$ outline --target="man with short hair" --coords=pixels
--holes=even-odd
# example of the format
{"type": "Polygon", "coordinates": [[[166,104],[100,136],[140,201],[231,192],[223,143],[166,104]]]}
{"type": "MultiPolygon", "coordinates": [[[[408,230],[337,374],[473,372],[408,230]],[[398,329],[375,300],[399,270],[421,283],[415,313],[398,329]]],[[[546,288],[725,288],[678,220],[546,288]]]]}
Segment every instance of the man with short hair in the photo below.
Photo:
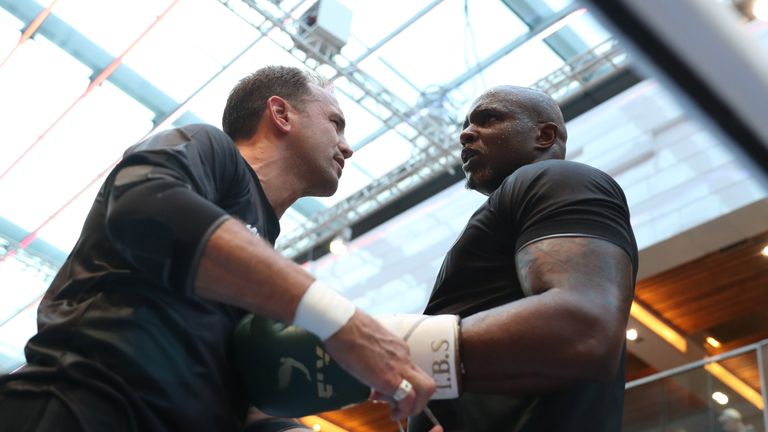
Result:
{"type": "MultiPolygon", "coordinates": [[[[619,185],[604,172],[583,164],[564,161],[567,135],[563,117],[555,101],[543,93],[522,87],[500,86],[483,93],[471,106],[460,137],[461,154],[468,187],[489,196],[486,202],[475,212],[445,258],[425,311],[427,315],[456,314],[461,316],[462,395],[457,399],[432,401],[428,405],[447,431],[495,432],[504,431],[620,431],[623,405],[625,358],[625,329],[631,304],[638,263],[638,254],[625,197],[619,185]]],[[[409,431],[426,432],[432,424],[424,414],[411,419],[409,431]]]]}
{"type": "Polygon", "coordinates": [[[435,389],[434,381],[409,360],[407,345],[332,289],[320,283],[298,265],[276,254],[271,247],[279,233],[279,218],[300,196],[329,196],[335,192],[346,160],[353,154],[344,137],[345,118],[327,82],[291,67],[269,66],[241,80],[229,95],[223,118],[223,132],[209,125],[191,125],[161,132],[133,146],[105,180],[86,219],[80,239],[43,298],[38,311],[38,332],[26,345],[27,364],[17,373],[0,377],[0,424],[5,431],[238,431],[244,426],[247,404],[242,383],[232,363],[229,345],[234,327],[248,311],[308,329],[321,337],[328,352],[349,372],[381,394],[397,396],[393,415],[399,418],[419,412],[435,389]]]}

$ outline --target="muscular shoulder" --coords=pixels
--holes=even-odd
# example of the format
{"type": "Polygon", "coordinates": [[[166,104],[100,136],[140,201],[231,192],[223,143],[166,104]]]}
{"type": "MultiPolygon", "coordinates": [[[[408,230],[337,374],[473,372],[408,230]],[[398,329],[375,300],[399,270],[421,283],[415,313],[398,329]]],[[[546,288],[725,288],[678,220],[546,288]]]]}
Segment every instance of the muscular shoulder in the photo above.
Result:
{"type": "Polygon", "coordinates": [[[488,199],[497,216],[513,227],[518,248],[534,240],[550,236],[579,234],[588,237],[598,237],[614,242],[631,252],[635,249],[629,216],[629,209],[623,192],[618,184],[607,174],[595,168],[576,162],[551,160],[536,163],[521,168],[507,178],[500,188],[488,199]]]}
{"type": "Polygon", "coordinates": [[[531,197],[555,199],[559,200],[578,197],[597,196],[609,196],[621,201],[625,200],[623,192],[618,184],[607,174],[591,166],[576,162],[559,160],[547,160],[522,167],[506,178],[499,189],[495,192],[497,201],[504,202],[524,201],[531,197]]]}
{"type": "Polygon", "coordinates": [[[610,183],[615,183],[609,175],[598,169],[588,165],[577,162],[561,160],[546,160],[539,162],[524,166],[508,177],[505,182],[523,182],[527,183],[540,181],[562,183],[560,182],[576,183],[587,180],[602,181],[610,183]]]}

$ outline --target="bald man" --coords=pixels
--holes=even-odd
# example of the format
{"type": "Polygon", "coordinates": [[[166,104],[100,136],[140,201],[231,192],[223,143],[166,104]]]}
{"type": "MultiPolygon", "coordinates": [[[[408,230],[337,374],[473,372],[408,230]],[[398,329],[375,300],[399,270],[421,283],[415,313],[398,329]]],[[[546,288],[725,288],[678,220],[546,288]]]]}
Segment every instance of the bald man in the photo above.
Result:
{"type": "MultiPolygon", "coordinates": [[[[565,161],[567,133],[559,106],[546,94],[526,88],[503,86],[485,92],[472,104],[460,135],[461,155],[468,188],[489,196],[486,202],[475,212],[445,258],[424,313],[461,315],[462,394],[458,399],[433,401],[428,405],[447,431],[616,431],[621,429],[625,362],[625,330],[634,289],[638,255],[625,198],[620,186],[605,173],[583,164],[565,161]]],[[[409,431],[427,431],[432,424],[423,414],[411,419],[409,431]]]]}

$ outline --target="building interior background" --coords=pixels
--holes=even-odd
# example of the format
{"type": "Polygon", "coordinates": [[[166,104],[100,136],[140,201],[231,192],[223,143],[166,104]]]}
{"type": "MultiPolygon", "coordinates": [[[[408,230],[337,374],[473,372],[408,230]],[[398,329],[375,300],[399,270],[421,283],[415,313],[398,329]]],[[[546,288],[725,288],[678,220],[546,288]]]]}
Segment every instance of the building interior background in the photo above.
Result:
{"type": "MultiPolygon", "coordinates": [[[[100,183],[128,146],[157,131],[199,121],[218,126],[228,91],[237,80],[265,64],[286,64],[311,69],[332,80],[347,121],[347,138],[355,152],[345,167],[338,193],[330,198],[302,198],[283,216],[277,249],[341,291],[367,312],[422,312],[444,254],[484,196],[464,189],[458,140],[462,119],[471,101],[487,88],[502,84],[529,86],[547,92],[562,105],[569,133],[567,159],[588,163],[612,175],[626,192],[641,258],[636,294],[627,331],[628,368],[623,431],[767,431],[765,359],[768,333],[768,209],[766,182],[703,121],[695,116],[604,27],[587,5],[571,0],[393,0],[385,3],[359,0],[98,0],[0,0],[0,307],[0,373],[10,372],[24,363],[23,346],[36,329],[36,309],[40,298],[71,250],[100,183]]],[[[381,405],[364,404],[303,419],[319,431],[394,431],[398,428],[381,405]]],[[[768,2],[753,0],[700,0],[715,3],[740,24],[754,51],[768,51],[768,2]]]]}

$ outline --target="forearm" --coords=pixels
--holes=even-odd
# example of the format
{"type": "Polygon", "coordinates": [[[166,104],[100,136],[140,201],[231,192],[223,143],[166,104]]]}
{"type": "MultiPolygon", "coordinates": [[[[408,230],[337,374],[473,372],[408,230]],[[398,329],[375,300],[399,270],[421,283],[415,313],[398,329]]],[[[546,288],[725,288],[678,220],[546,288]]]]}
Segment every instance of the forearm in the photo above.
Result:
{"type": "Polygon", "coordinates": [[[299,301],[314,278],[298,265],[276,253],[267,243],[255,236],[242,224],[234,219],[230,219],[219,226],[209,239],[201,258],[195,281],[195,293],[205,298],[240,307],[267,317],[286,323],[291,323],[299,301]]]}
{"type": "Polygon", "coordinates": [[[616,335],[623,319],[606,310],[595,308],[561,291],[554,289],[540,295],[533,296],[462,319],[461,332],[461,353],[465,373],[463,383],[465,391],[509,394],[539,392],[560,389],[582,380],[606,380],[615,373],[620,357],[622,339],[616,335]]]}

